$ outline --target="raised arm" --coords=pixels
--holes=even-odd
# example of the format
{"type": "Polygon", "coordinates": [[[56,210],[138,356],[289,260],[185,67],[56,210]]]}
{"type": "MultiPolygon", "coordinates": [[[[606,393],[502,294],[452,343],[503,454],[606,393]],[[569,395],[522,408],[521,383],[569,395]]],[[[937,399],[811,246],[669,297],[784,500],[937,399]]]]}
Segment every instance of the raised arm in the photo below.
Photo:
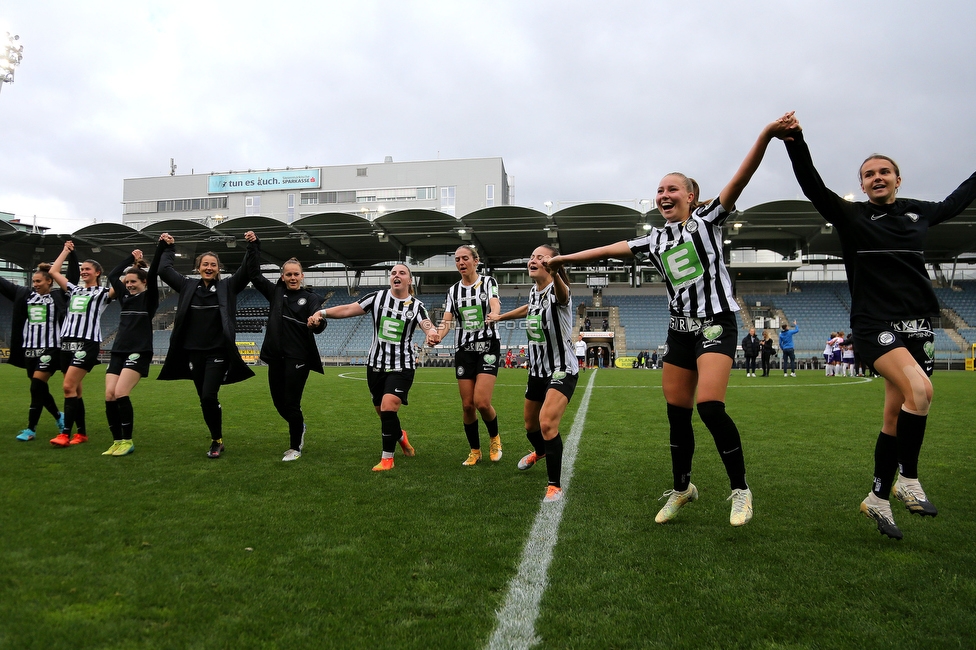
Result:
{"type": "Polygon", "coordinates": [[[782,139],[789,138],[799,125],[794,116],[794,112],[788,112],[777,120],[767,125],[763,130],[741,164],[734,176],[719,194],[719,200],[725,210],[731,212],[734,208],[737,200],[761,163],[769,143],[774,137],[782,139]]]}
{"type": "Polygon", "coordinates": [[[150,317],[154,316],[159,303],[159,297],[158,274],[162,256],[162,252],[166,246],[165,242],[159,240],[153,259],[147,272],[147,306],[150,317]]]}
{"type": "Polygon", "coordinates": [[[528,304],[524,304],[508,312],[501,314],[489,314],[487,320],[490,322],[496,322],[516,319],[525,318],[528,312],[528,304]]]}
{"type": "Polygon", "coordinates": [[[319,310],[309,317],[308,322],[308,327],[317,327],[323,318],[339,319],[364,315],[366,312],[358,302],[354,302],[348,304],[336,306],[319,310]]]}
{"type": "Polygon", "coordinates": [[[52,265],[50,270],[50,274],[54,280],[63,291],[67,291],[67,286],[69,281],[61,272],[61,268],[65,261],[74,250],[74,242],[68,239],[65,243],[62,251],[52,265]]]}
{"type": "Polygon", "coordinates": [[[158,273],[160,278],[175,291],[180,292],[188,279],[173,268],[176,252],[174,238],[167,233],[160,234],[160,241],[163,245],[160,257],[161,258],[158,273]]]}
{"type": "Polygon", "coordinates": [[[247,231],[244,236],[249,243],[248,248],[249,252],[245,257],[244,261],[248,277],[254,288],[258,290],[270,303],[273,299],[276,285],[266,278],[261,271],[262,258],[260,241],[256,234],[252,231],[247,231]]]}
{"type": "Polygon", "coordinates": [[[141,253],[138,249],[125,258],[114,268],[108,273],[108,279],[111,287],[110,292],[110,296],[116,299],[126,293],[125,286],[120,276],[124,273],[126,269],[133,265],[137,259],[141,258],[141,253]],[[137,252],[140,258],[135,257],[137,252]]]}
{"type": "Polygon", "coordinates": [[[585,250],[569,254],[562,254],[551,257],[548,261],[548,267],[554,272],[566,264],[592,261],[607,258],[627,258],[635,256],[626,241],[621,241],[612,244],[585,250]]]}

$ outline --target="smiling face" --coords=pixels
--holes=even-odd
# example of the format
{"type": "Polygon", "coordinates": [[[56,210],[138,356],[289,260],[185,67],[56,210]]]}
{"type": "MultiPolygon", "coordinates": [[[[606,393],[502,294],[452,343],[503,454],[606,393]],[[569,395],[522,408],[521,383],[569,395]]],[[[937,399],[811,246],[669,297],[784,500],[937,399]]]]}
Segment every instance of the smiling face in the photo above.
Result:
{"type": "Polygon", "coordinates": [[[538,286],[542,286],[551,282],[551,276],[543,265],[547,261],[553,256],[553,252],[548,246],[538,246],[532,253],[527,264],[528,276],[535,281],[538,286]]]}
{"type": "Polygon", "coordinates": [[[292,262],[286,262],[282,268],[281,278],[288,290],[295,291],[301,288],[304,282],[304,274],[300,264],[292,262]]]}
{"type": "Polygon", "coordinates": [[[101,269],[96,267],[96,265],[90,261],[86,261],[81,264],[79,273],[81,282],[86,286],[93,286],[97,284],[101,273],[101,269]]]}
{"type": "Polygon", "coordinates": [[[656,197],[656,204],[665,220],[672,223],[685,221],[690,216],[690,206],[696,198],[688,186],[688,181],[685,177],[675,174],[669,174],[662,179],[658,187],[656,197]]]}
{"type": "Polygon", "coordinates": [[[123,279],[124,285],[129,294],[134,295],[141,293],[146,290],[147,286],[146,282],[140,279],[137,273],[127,273],[123,279]]]}
{"type": "Polygon", "coordinates": [[[477,275],[478,258],[468,246],[460,246],[455,253],[455,263],[458,271],[465,280],[469,279],[473,280],[477,275]]]}
{"type": "Polygon", "coordinates": [[[35,292],[42,295],[50,293],[51,287],[52,289],[53,280],[49,274],[39,272],[35,272],[32,277],[32,287],[35,292]]]}
{"type": "Polygon", "coordinates": [[[895,201],[898,187],[900,186],[901,180],[896,163],[887,158],[879,157],[872,157],[864,162],[859,171],[862,190],[868,198],[869,202],[879,205],[891,204],[895,201]]]}
{"type": "Polygon", "coordinates": [[[406,296],[409,292],[409,288],[411,283],[411,274],[408,268],[402,264],[397,264],[391,269],[390,276],[390,286],[394,296],[401,298],[406,296]]]}
{"type": "Polygon", "coordinates": [[[216,256],[204,254],[200,259],[197,270],[201,277],[206,282],[210,282],[219,276],[219,262],[216,256]]]}

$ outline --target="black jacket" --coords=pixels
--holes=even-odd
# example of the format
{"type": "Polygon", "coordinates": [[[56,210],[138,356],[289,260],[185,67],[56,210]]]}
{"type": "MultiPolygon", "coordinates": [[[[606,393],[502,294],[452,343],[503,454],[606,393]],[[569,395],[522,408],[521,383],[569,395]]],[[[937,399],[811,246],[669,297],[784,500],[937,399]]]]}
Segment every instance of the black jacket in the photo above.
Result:
{"type": "MultiPolygon", "coordinates": [[[[11,300],[12,304],[12,327],[10,341],[10,355],[8,362],[15,367],[26,368],[26,361],[24,356],[23,337],[24,326],[27,320],[27,300],[33,292],[32,286],[17,286],[4,278],[0,277],[0,294],[11,300]]],[[[67,307],[67,294],[55,284],[51,288],[51,294],[54,302],[57,324],[63,321],[67,307]]],[[[71,251],[67,259],[68,267],[66,277],[70,283],[77,284],[80,279],[80,269],[75,251],[71,251]]]]}
{"type": "Polygon", "coordinates": [[[745,357],[756,357],[760,351],[761,340],[756,336],[747,334],[743,339],[741,343],[743,351],[745,357]]]}
{"type": "Polygon", "coordinates": [[[136,262],[131,254],[109,273],[108,279],[121,306],[120,324],[112,350],[116,352],[139,352],[153,350],[152,321],[159,304],[159,292],[157,279],[162,250],[166,247],[165,242],[160,241],[152,262],[147,271],[147,288],[143,293],[133,296],[127,292],[121,275],[136,262]],[[144,312],[144,314],[132,315],[133,312],[144,312]]]}
{"type": "MultiPolygon", "coordinates": [[[[179,294],[178,306],[168,352],[158,379],[163,380],[191,379],[188,354],[184,347],[186,336],[187,315],[194,294],[202,279],[185,277],[173,268],[176,251],[174,245],[167,245],[162,253],[158,276],[179,294]]],[[[230,278],[222,278],[214,283],[217,292],[226,354],[230,363],[223,384],[236,383],[254,376],[254,372],[243,361],[236,345],[236,295],[248,285],[246,268],[250,247],[241,266],[230,278]]]]}
{"type": "MultiPolygon", "coordinates": [[[[295,357],[296,351],[283,350],[281,343],[284,339],[281,329],[286,326],[282,317],[286,292],[286,286],[280,278],[275,284],[265,278],[261,271],[260,240],[248,245],[249,254],[246,259],[248,275],[252,285],[271,303],[265,338],[260,355],[261,360],[269,364],[288,358],[299,358],[305,360],[310,370],[324,374],[321,357],[313,335],[323,332],[327,321],[323,318],[320,324],[315,329],[304,327],[304,347],[300,357],[295,357]]],[[[322,298],[313,292],[302,289],[302,297],[307,301],[302,305],[301,316],[305,321],[321,307],[322,298]]]]}

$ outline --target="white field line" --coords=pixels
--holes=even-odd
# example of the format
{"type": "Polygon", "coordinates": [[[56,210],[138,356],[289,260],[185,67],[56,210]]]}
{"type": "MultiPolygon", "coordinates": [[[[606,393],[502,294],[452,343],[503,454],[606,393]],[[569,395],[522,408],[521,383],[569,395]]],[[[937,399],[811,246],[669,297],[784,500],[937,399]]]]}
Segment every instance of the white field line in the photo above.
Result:
{"type": "Polygon", "coordinates": [[[564,446],[561,483],[566,495],[563,499],[554,503],[542,503],[524,548],[518,571],[511,581],[502,609],[497,612],[497,626],[487,646],[491,650],[501,650],[529,648],[541,641],[535,634],[534,624],[539,614],[540,601],[547,584],[547,571],[551,562],[565,503],[570,494],[569,487],[580,440],[597,371],[593,370],[564,446]]]}

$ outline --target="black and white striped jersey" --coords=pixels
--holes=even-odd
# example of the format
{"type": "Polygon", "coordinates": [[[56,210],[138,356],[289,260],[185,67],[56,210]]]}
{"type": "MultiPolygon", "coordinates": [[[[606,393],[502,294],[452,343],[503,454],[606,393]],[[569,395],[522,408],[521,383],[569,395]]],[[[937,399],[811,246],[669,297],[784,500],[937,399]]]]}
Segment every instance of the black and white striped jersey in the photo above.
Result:
{"type": "Polygon", "coordinates": [[[23,348],[28,349],[55,348],[60,345],[60,325],[57,320],[54,298],[51,294],[40,294],[33,292],[27,297],[27,319],[24,324],[23,333],[23,348]]]}
{"type": "Polygon", "coordinates": [[[708,204],[698,207],[684,223],[667,223],[662,227],[653,229],[646,235],[627,242],[634,256],[648,259],[665,279],[670,299],[670,312],[674,315],[690,317],[710,317],[718,314],[740,311],[734,298],[732,283],[724,262],[722,242],[723,238],[721,226],[730,215],[717,198],[708,204]]]}
{"type": "Polygon", "coordinates": [[[498,284],[492,276],[480,276],[472,286],[466,286],[460,281],[450,288],[447,295],[446,309],[453,317],[457,334],[456,344],[459,348],[470,343],[499,339],[497,325],[484,320],[490,311],[490,300],[498,297],[498,284]]]}
{"type": "Polygon", "coordinates": [[[75,285],[69,282],[67,286],[68,298],[67,312],[60,333],[62,339],[78,339],[101,342],[102,338],[101,327],[101,315],[111,301],[109,293],[111,288],[98,285],[91,287],[83,287],[75,285]]]}
{"type": "Polygon", "coordinates": [[[554,291],[555,283],[552,282],[540,292],[535,285],[530,290],[528,298],[528,309],[526,317],[526,332],[529,345],[529,375],[548,379],[556,373],[577,374],[578,364],[571,338],[573,317],[572,302],[571,297],[565,305],[559,305],[554,291]]]}
{"type": "Polygon", "coordinates": [[[420,300],[411,296],[404,299],[397,299],[388,288],[368,294],[358,301],[363,310],[371,314],[374,326],[373,338],[367,361],[369,367],[379,370],[402,370],[415,368],[415,362],[412,346],[412,338],[417,326],[429,318],[426,308],[420,300]]]}

